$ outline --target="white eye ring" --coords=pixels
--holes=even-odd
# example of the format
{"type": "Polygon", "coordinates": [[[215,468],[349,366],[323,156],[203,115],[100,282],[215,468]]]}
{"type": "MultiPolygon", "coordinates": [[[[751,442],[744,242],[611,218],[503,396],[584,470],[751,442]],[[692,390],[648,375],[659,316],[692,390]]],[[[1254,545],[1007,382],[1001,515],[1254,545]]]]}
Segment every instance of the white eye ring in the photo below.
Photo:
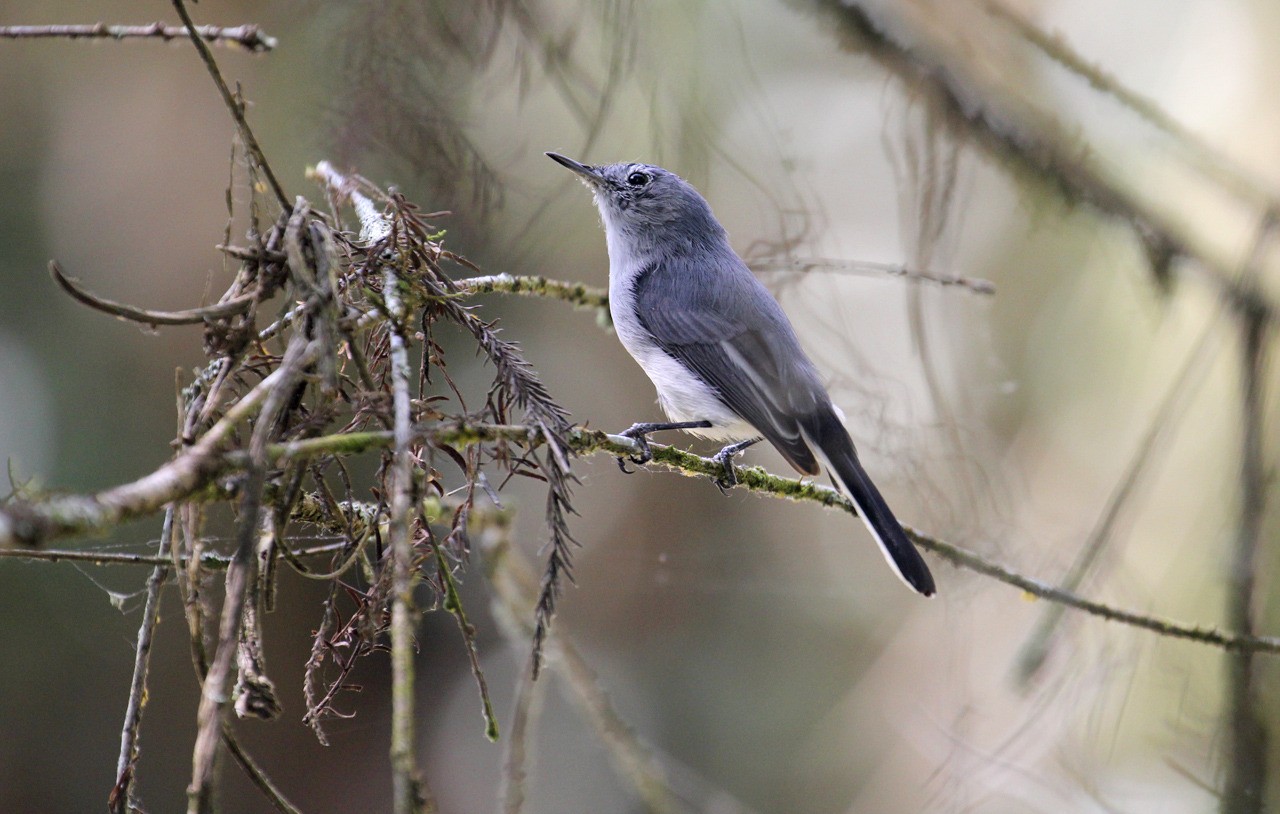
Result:
{"type": "Polygon", "coordinates": [[[643,172],[637,171],[633,171],[626,179],[628,184],[633,187],[641,187],[648,183],[651,179],[649,175],[643,172]]]}

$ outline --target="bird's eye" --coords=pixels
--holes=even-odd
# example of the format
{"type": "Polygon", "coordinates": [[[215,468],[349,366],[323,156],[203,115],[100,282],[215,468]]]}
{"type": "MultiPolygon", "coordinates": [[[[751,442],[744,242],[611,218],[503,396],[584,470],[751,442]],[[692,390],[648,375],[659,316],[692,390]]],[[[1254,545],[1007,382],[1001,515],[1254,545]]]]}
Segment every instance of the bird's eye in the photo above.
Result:
{"type": "Polygon", "coordinates": [[[651,180],[649,175],[643,172],[635,171],[630,174],[627,178],[627,183],[633,187],[641,187],[648,183],[651,180]]]}

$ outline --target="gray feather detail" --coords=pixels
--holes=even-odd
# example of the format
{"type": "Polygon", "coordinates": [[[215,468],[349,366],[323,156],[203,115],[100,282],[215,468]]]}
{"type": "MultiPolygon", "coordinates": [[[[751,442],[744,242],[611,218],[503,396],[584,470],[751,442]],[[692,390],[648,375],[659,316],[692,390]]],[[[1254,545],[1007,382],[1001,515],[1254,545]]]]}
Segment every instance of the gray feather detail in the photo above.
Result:
{"type": "Polygon", "coordinates": [[[637,317],[656,345],[711,386],[726,407],[760,432],[800,473],[819,474],[819,464],[801,435],[799,418],[830,402],[792,327],[777,302],[736,257],[734,266],[714,268],[696,251],[644,267],[633,281],[637,317]]]}

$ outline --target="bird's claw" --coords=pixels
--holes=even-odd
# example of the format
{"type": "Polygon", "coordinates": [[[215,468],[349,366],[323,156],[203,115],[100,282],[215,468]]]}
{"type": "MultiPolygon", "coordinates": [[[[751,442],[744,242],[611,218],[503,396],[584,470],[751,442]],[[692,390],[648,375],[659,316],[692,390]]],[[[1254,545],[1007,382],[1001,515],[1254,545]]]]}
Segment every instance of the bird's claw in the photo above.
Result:
{"type": "Polygon", "coordinates": [[[728,491],[739,483],[732,461],[733,456],[740,451],[736,444],[725,447],[710,459],[721,467],[721,473],[712,477],[713,482],[722,493],[727,495],[728,491]]]}
{"type": "Polygon", "coordinates": [[[721,473],[711,478],[723,494],[727,494],[728,490],[737,485],[739,481],[732,462],[733,457],[763,439],[753,438],[725,446],[710,459],[721,467],[721,473]]]}
{"type": "Polygon", "coordinates": [[[624,431],[619,435],[632,439],[638,448],[638,454],[616,457],[616,461],[621,471],[625,474],[633,474],[634,470],[627,469],[626,464],[627,460],[640,467],[652,460],[653,455],[647,439],[647,433],[652,431],[651,425],[638,423],[624,431]]]}
{"type": "Polygon", "coordinates": [[[618,435],[632,439],[636,445],[638,453],[615,457],[622,473],[630,474],[633,472],[626,468],[625,461],[630,460],[633,464],[642,465],[652,460],[653,456],[647,437],[652,432],[677,429],[704,429],[712,427],[711,422],[706,420],[660,423],[649,423],[643,422],[634,424],[618,435]]]}

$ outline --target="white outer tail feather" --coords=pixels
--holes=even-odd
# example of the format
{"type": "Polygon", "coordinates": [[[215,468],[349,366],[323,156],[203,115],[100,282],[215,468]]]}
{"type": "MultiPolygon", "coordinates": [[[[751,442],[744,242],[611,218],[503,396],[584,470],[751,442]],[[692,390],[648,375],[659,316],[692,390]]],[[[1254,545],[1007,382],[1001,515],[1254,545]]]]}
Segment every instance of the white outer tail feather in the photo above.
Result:
{"type": "MultiPolygon", "coordinates": [[[[859,518],[870,533],[885,560],[899,580],[914,592],[918,592],[916,587],[906,578],[885,542],[870,521],[867,509],[859,503],[855,496],[856,491],[846,484],[823,450],[808,433],[802,430],[803,437],[834,481],[838,484],[840,490],[855,506],[859,518]]],[[[837,409],[837,413],[843,424],[843,415],[837,409]]]]}

